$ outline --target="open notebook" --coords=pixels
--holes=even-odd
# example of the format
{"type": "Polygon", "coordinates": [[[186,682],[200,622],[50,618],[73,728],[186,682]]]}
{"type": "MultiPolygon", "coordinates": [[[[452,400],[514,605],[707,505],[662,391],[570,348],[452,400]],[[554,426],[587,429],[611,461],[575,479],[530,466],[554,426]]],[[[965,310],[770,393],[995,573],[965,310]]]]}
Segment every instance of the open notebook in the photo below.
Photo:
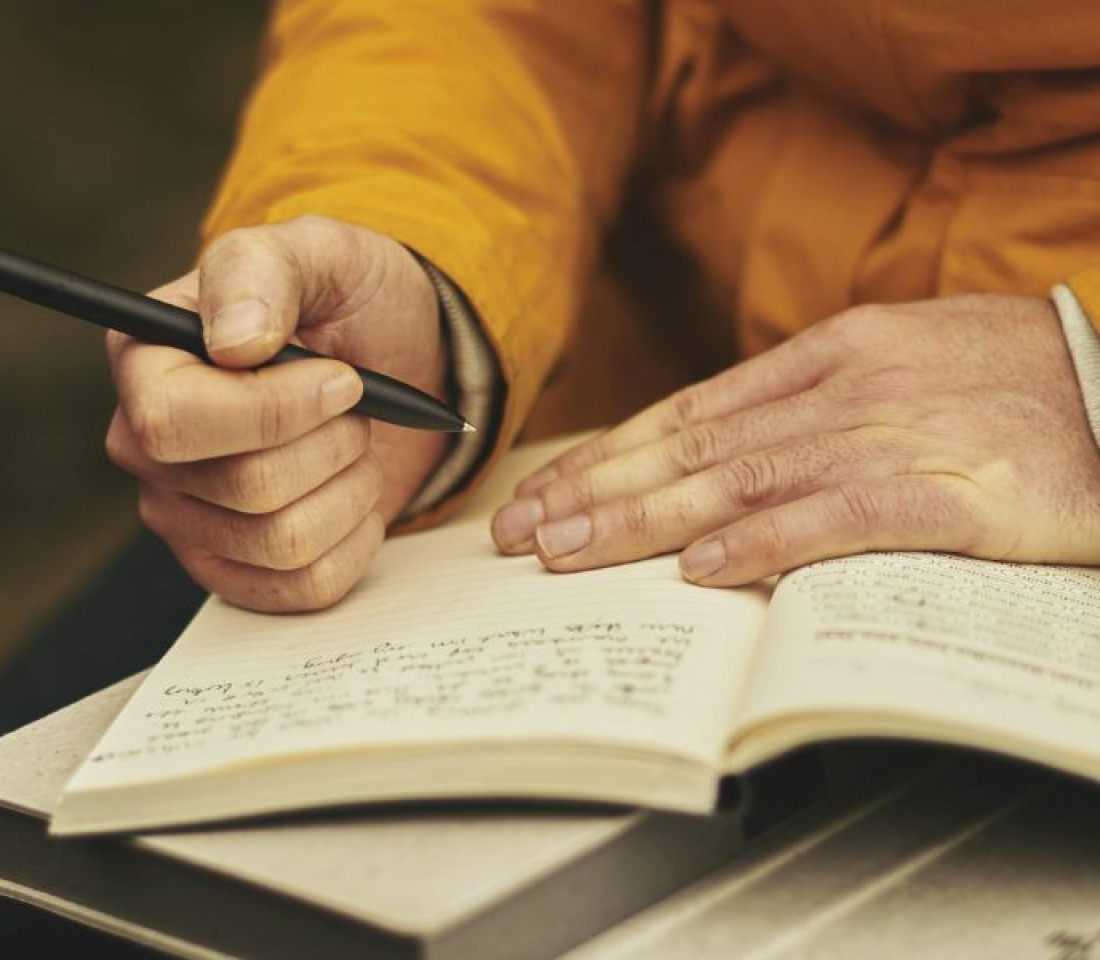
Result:
{"type": "Polygon", "coordinates": [[[804,743],[846,736],[906,736],[988,747],[1100,777],[1100,575],[1093,571],[1004,565],[936,555],[880,554],[819,563],[784,578],[778,589],[707,590],[682,582],[673,556],[572,576],[546,573],[533,558],[503,558],[494,551],[488,533],[488,514],[519,478],[555,451],[545,445],[514,452],[468,512],[446,527],[393,540],[354,594],[333,610],[301,616],[264,616],[211,600],[137,692],[68,785],[50,829],[59,834],[140,830],[358,802],[443,798],[559,798],[701,812],[712,809],[720,779],[804,743]]]}

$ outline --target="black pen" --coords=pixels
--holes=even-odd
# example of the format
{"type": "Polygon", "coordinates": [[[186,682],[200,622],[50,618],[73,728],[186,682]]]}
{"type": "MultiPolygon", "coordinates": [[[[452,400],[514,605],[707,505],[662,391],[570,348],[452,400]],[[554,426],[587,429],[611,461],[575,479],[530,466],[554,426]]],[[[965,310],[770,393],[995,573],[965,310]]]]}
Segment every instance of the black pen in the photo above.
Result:
{"type": "MultiPolygon", "coordinates": [[[[210,363],[204,342],[200,317],[194,312],[18,255],[0,250],[0,291],[98,325],[119,331],[148,343],[179,348],[210,363]]],[[[363,396],[351,411],[404,427],[445,432],[471,432],[476,429],[454,411],[430,395],[410,385],[376,372],[352,366],[365,384],[363,396]]],[[[267,363],[271,364],[322,356],[307,349],[288,344],[267,363]]]]}

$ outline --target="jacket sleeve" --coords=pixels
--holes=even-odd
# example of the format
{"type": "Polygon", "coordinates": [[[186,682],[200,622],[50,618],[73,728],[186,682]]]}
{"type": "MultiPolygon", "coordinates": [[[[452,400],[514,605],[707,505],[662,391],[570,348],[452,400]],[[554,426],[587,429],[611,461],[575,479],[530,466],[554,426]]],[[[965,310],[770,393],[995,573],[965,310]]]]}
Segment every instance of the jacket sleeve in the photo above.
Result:
{"type": "MultiPolygon", "coordinates": [[[[1067,281],[1067,285],[1072,291],[1082,309],[1100,336],[1100,266],[1077,273],[1067,281]]],[[[1097,258],[1100,259],[1100,250],[1097,250],[1097,258]]]]}
{"type": "MultiPolygon", "coordinates": [[[[978,26],[974,18],[989,14],[1001,24],[994,30],[972,29],[954,34],[965,39],[969,49],[959,55],[969,74],[965,83],[958,81],[957,91],[973,98],[978,122],[969,125],[946,151],[948,180],[954,179],[960,199],[946,229],[940,266],[942,292],[989,291],[1041,295],[1055,284],[1055,297],[1094,433],[1100,444],[1100,115],[1095,107],[1100,97],[1100,44],[1097,39],[1095,5],[1074,0],[1060,0],[1039,10],[1021,3],[952,4],[945,0],[937,7],[943,15],[929,30],[955,19],[978,26]]],[[[915,8],[898,6],[916,16],[915,8]]]]}
{"type": "Polygon", "coordinates": [[[358,224],[393,237],[436,265],[468,296],[499,363],[507,388],[496,451],[510,444],[564,343],[606,227],[615,214],[638,135],[647,59],[645,4],[625,0],[280,0],[271,17],[265,63],[244,115],[234,154],[203,228],[206,242],[232,228],[318,214],[358,224]]]}

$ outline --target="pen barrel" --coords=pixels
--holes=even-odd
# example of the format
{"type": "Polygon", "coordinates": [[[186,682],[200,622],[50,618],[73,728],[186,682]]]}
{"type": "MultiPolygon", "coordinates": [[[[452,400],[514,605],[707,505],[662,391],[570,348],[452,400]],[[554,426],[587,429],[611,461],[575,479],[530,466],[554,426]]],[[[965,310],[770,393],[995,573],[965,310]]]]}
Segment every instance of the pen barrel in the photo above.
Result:
{"type": "MultiPolygon", "coordinates": [[[[45,307],[78,317],[106,328],[115,329],[148,343],[181,349],[209,362],[199,315],[191,311],[15,254],[0,250],[0,290],[45,307]]],[[[353,367],[364,384],[363,398],[351,409],[356,412],[404,427],[449,432],[462,432],[466,426],[462,417],[434,397],[407,384],[374,371],[353,367]]],[[[287,345],[269,363],[280,363],[300,359],[315,359],[321,355],[295,345],[287,345]]]]}
{"type": "Polygon", "coordinates": [[[80,317],[105,328],[115,329],[144,341],[178,348],[208,360],[202,336],[201,322],[197,314],[99,281],[89,279],[59,268],[0,250],[0,289],[42,306],[80,317]]]}
{"type": "MultiPolygon", "coordinates": [[[[464,419],[436,398],[405,383],[375,371],[352,366],[364,384],[364,392],[360,400],[351,411],[409,428],[449,432],[462,432],[465,426],[464,419]]],[[[305,348],[295,345],[287,345],[273,358],[272,363],[280,363],[303,359],[316,359],[319,355],[305,348]]]]}

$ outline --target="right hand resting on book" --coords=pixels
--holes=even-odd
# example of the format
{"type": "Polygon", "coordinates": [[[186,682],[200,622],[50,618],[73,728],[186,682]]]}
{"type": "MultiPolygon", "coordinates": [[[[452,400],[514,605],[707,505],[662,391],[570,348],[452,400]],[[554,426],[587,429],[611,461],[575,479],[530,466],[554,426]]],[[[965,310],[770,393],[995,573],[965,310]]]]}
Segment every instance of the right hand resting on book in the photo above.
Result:
{"type": "Polygon", "coordinates": [[[141,519],[169,545],[187,571],[200,585],[236,604],[263,611],[307,610],[333,604],[354,585],[378,551],[386,526],[412,498],[443,453],[444,436],[341,415],[361,397],[360,379],[338,360],[309,360],[254,370],[292,338],[323,354],[378,370],[439,395],[448,363],[434,288],[418,262],[396,242],[364,229],[315,216],[236,231],[219,238],[206,252],[198,268],[151,295],[201,313],[213,367],[182,351],[144,344],[117,333],[108,334],[108,349],[119,402],[106,439],[110,459],[139,479],[141,519]]]}

